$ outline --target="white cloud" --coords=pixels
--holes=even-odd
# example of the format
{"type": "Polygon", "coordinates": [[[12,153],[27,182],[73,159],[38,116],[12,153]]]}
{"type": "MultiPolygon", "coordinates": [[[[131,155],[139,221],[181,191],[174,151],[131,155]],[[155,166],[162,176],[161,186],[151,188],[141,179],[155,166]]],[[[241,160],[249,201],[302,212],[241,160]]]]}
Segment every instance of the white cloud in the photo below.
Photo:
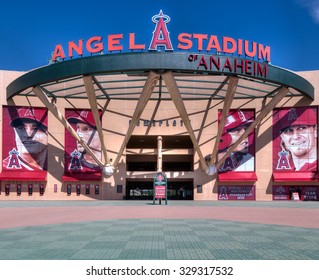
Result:
{"type": "Polygon", "coordinates": [[[315,22],[319,24],[319,0],[297,0],[298,3],[307,8],[311,16],[315,22]]]}
{"type": "Polygon", "coordinates": [[[314,19],[318,24],[319,22],[319,3],[316,3],[317,6],[312,7],[314,8],[312,12],[312,15],[314,19]]]}

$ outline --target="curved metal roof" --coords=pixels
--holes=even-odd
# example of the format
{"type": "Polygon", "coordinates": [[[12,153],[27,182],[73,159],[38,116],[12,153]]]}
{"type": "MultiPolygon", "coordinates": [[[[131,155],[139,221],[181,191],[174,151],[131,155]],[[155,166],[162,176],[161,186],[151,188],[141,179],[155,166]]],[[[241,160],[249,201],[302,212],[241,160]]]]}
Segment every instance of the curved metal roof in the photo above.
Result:
{"type": "MultiPolygon", "coordinates": [[[[83,80],[83,76],[91,76],[94,82],[96,98],[138,100],[147,77],[147,73],[151,70],[160,73],[166,71],[172,71],[183,99],[221,99],[225,97],[227,83],[230,76],[239,76],[239,81],[234,98],[263,98],[272,95],[280,86],[289,87],[288,96],[298,96],[303,95],[314,99],[314,88],[307,80],[290,71],[261,62],[249,60],[234,56],[212,55],[202,53],[196,54],[181,52],[151,52],[143,53],[132,53],[110,54],[80,58],[56,63],[30,71],[13,81],[7,88],[7,100],[16,95],[34,95],[32,88],[39,85],[49,96],[60,98],[87,98],[83,80]],[[219,70],[210,66],[212,57],[222,65],[219,70]],[[253,75],[257,67],[266,67],[261,70],[268,72],[264,75],[253,75]]],[[[151,99],[170,99],[169,93],[161,81],[154,90],[151,99]]]]}

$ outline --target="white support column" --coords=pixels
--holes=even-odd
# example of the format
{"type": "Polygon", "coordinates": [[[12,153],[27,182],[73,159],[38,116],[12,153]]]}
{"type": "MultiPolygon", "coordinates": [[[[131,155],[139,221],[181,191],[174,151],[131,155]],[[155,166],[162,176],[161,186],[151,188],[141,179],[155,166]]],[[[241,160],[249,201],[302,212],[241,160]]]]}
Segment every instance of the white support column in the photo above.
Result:
{"type": "Polygon", "coordinates": [[[157,138],[157,172],[162,172],[162,138],[163,137],[159,136],[157,138]]]}

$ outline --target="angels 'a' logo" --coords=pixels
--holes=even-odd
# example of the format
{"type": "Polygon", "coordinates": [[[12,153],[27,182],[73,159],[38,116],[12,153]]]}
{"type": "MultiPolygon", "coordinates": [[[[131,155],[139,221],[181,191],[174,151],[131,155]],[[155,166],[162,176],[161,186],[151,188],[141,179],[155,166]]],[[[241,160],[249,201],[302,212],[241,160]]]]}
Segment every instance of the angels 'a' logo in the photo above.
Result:
{"type": "Polygon", "coordinates": [[[219,168],[219,171],[223,172],[235,170],[237,166],[236,165],[236,161],[235,163],[234,158],[231,154],[231,156],[227,158],[226,159],[221,168],[219,168]]]}
{"type": "Polygon", "coordinates": [[[278,153],[279,157],[277,164],[277,165],[276,169],[278,170],[283,169],[287,169],[287,170],[291,169],[291,168],[288,157],[289,153],[287,151],[283,150],[282,151],[278,153]]]}
{"type": "Polygon", "coordinates": [[[81,153],[76,150],[74,150],[71,154],[71,160],[69,166],[69,170],[73,171],[77,171],[82,170],[81,157],[81,153]]]}
{"type": "Polygon", "coordinates": [[[157,50],[158,45],[159,46],[163,46],[166,50],[173,50],[168,30],[166,24],[170,21],[170,17],[164,14],[163,13],[161,9],[159,14],[152,17],[152,21],[156,24],[155,28],[153,32],[153,36],[150,45],[149,50],[157,50]]]}
{"type": "Polygon", "coordinates": [[[85,110],[82,110],[80,114],[81,117],[85,118],[89,117],[88,116],[89,111],[85,110]]]}
{"type": "Polygon", "coordinates": [[[276,188],[276,193],[279,194],[285,194],[286,192],[286,190],[282,187],[284,186],[278,186],[280,187],[276,188]]]}
{"type": "Polygon", "coordinates": [[[24,116],[25,117],[29,117],[27,116],[31,117],[34,117],[35,116],[33,108],[29,108],[25,111],[24,116]]]}
{"type": "Polygon", "coordinates": [[[289,121],[297,120],[298,118],[298,116],[295,108],[291,108],[289,111],[288,118],[289,121]]]}
{"type": "Polygon", "coordinates": [[[228,198],[227,192],[227,188],[224,186],[223,185],[220,189],[219,198],[221,200],[227,200],[228,198]]]}
{"type": "Polygon", "coordinates": [[[7,166],[7,168],[12,169],[21,169],[21,166],[20,161],[18,155],[19,157],[19,153],[14,147],[9,153],[9,158],[7,166]]]}

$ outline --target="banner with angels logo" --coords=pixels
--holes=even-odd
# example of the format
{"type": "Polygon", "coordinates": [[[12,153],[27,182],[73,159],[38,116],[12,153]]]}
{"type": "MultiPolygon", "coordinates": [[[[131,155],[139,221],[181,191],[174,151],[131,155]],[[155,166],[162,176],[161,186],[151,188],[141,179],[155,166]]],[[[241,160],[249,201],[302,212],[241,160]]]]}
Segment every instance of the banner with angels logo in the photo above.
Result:
{"type": "Polygon", "coordinates": [[[47,154],[48,135],[47,131],[48,125],[48,116],[47,109],[43,108],[12,106],[3,106],[3,139],[2,152],[3,158],[2,171],[16,171],[21,172],[28,171],[43,171],[47,170],[47,154]]]}
{"type": "MultiPolygon", "coordinates": [[[[94,159],[80,143],[65,129],[65,174],[80,174],[84,175],[88,173],[96,173],[101,171],[100,168],[94,159]]],[[[88,146],[97,158],[101,159],[101,144],[92,112],[92,111],[87,109],[83,110],[79,109],[65,109],[65,117],[74,129],[78,135],[88,146]]]]}
{"type": "MultiPolygon", "coordinates": [[[[225,120],[225,124],[223,132],[218,148],[218,159],[221,159],[231,146],[233,146],[254,120],[255,119],[254,110],[243,110],[238,109],[234,110],[230,110],[225,120]]],[[[219,169],[219,173],[231,171],[255,171],[255,147],[254,130],[244,139],[239,143],[229,157],[225,161],[219,169]]],[[[219,111],[218,117],[219,121],[221,119],[222,111],[219,111]]]]}
{"type": "Polygon", "coordinates": [[[317,166],[318,162],[317,157],[317,107],[293,107],[291,108],[277,109],[273,111],[273,171],[317,171],[317,166]]]}

